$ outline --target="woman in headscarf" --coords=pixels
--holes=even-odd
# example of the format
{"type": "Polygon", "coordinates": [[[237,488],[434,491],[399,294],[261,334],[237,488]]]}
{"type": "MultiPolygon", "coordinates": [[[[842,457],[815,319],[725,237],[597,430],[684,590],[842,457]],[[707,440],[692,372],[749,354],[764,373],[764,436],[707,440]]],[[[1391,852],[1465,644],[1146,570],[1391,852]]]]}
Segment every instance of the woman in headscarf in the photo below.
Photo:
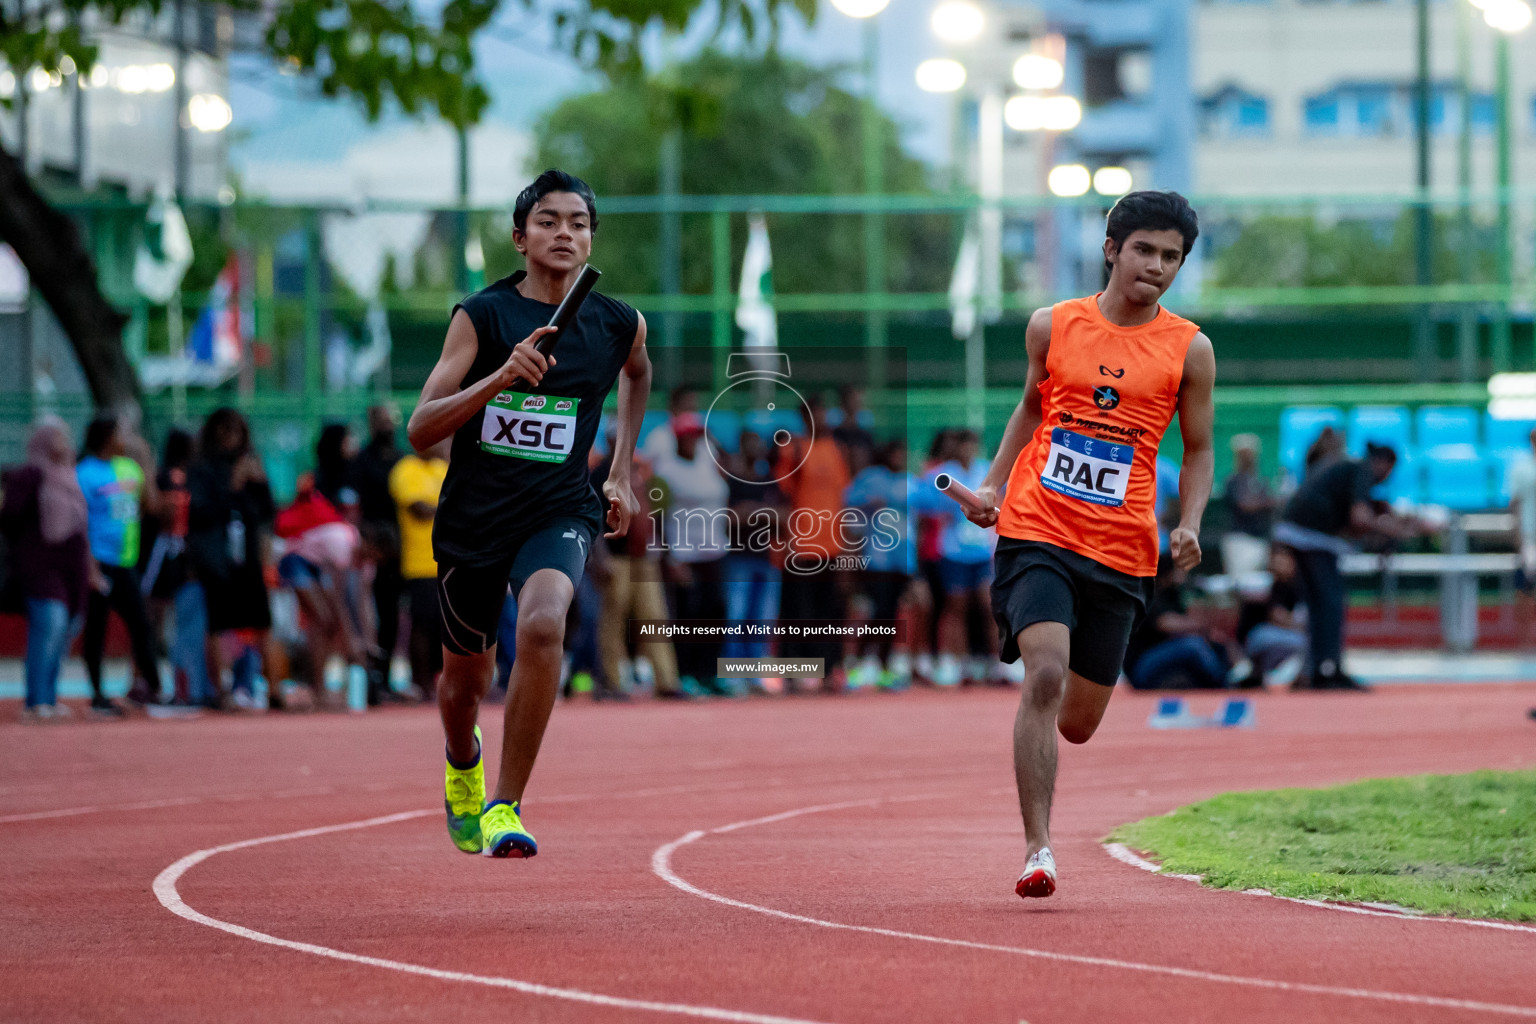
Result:
{"type": "Polygon", "coordinates": [[[57,683],[62,661],[72,637],[77,632],[91,582],[91,565],[87,536],[87,505],[76,476],[72,444],[66,424],[56,417],[46,417],[34,428],[27,445],[27,463],[3,474],[4,505],[0,509],[0,525],[11,547],[10,577],[18,589],[28,622],[23,720],[37,721],[71,716],[68,708],[57,703],[57,683]]]}

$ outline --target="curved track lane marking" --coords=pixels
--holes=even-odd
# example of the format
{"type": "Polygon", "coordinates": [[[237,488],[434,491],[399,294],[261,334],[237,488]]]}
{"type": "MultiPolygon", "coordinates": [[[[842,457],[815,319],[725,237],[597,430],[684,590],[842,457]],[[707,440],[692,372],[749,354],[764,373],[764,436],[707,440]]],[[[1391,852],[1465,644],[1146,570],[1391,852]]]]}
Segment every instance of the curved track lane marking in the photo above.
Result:
{"type": "MultiPolygon", "coordinates": [[[[1504,921],[1437,916],[1405,909],[1401,911],[1305,898],[1283,896],[1261,889],[1230,890],[1246,895],[1260,896],[1313,907],[1368,916],[1388,917],[1392,919],[1456,924],[1517,932],[1536,933],[1536,927],[1504,921]]],[[[1104,843],[1104,848],[1113,858],[1121,862],[1161,876],[1200,883],[1204,880],[1198,875],[1163,872],[1160,865],[1141,856],[1121,843],[1104,843]]]]}
{"type": "Polygon", "coordinates": [[[318,827],[225,844],[191,853],[165,868],[155,879],[152,888],[161,905],[182,918],[252,941],[337,960],[441,980],[515,990],[526,994],[618,1009],[639,1010],[742,1024],[820,1024],[809,1020],[731,1010],[713,1007],[626,998],[577,989],[555,987],[516,979],[437,969],[421,965],[350,953],[324,946],[281,938],[208,916],[184,903],[176,884],[189,869],[218,854],[269,844],[383,825],[441,813],[438,809],[405,812],[335,825],[318,827]]]}
{"type": "Polygon", "coordinates": [[[1194,969],[1004,945],[825,920],[749,903],[705,890],[681,878],[670,865],[675,851],[709,836],[782,821],[806,815],[931,797],[905,797],[850,801],[799,808],[773,815],[735,822],[708,830],[695,830],[656,849],[651,860],[654,874],[685,893],[728,906],[810,926],[1056,961],[1285,992],[1375,1000],[1386,1002],[1481,1012],[1536,1019],[1536,1008],[1424,995],[1286,981],[1220,973],[1194,969]]]}

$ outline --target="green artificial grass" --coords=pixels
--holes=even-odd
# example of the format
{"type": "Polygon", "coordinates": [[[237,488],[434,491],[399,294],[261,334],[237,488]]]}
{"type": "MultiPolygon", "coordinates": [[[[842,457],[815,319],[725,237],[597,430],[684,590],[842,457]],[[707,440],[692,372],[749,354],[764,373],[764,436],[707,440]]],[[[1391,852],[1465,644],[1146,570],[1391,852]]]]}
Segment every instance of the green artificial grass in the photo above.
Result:
{"type": "Polygon", "coordinates": [[[1205,885],[1231,889],[1261,888],[1282,896],[1394,904],[1437,915],[1536,921],[1536,771],[1481,773],[1374,780],[1326,789],[1293,789],[1227,794],[1118,828],[1110,838],[1159,861],[1166,872],[1201,875],[1205,885]]]}

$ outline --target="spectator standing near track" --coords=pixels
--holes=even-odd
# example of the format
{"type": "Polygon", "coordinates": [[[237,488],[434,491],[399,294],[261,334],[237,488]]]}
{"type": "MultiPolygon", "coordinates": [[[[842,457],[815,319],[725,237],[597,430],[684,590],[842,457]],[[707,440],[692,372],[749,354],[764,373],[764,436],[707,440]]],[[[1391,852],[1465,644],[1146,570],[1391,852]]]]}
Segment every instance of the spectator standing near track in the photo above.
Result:
{"type": "Polygon", "coordinates": [[[357,455],[357,445],[350,426],[344,423],[335,422],[326,424],[322,429],[315,445],[315,467],[312,487],[338,511],[355,516],[358,508],[358,495],[353,483],[353,462],[357,455]]]}
{"type": "Polygon", "coordinates": [[[539,847],[520,819],[521,802],[558,692],[566,618],[579,580],[604,519],[604,504],[590,488],[587,462],[608,393],[619,382],[613,470],[604,486],[608,537],[624,536],[637,509],[629,476],[651,377],[644,320],[634,308],[593,291],[547,357],[535,345],[552,330],[546,326],[588,260],[597,223],[596,199],[586,182],[552,169],[519,194],[513,211],[513,240],[527,266],[456,305],[441,354],[410,421],[410,438],[418,452],[452,435],[452,454],[433,530],[446,655],[438,702],[446,736],[445,800],[449,833],[458,849],[500,857],[533,857],[539,847]],[[508,692],[500,779],[488,804],[476,717],[494,672],[497,621],[510,584],[517,603],[517,651],[508,692]]]}
{"type": "Polygon", "coordinates": [[[105,697],[102,681],[102,659],[109,613],[116,613],[126,628],[131,645],[135,677],[127,697],[140,706],[158,702],[161,680],[138,570],[142,516],[159,514],[159,495],[153,481],[152,459],[146,442],[117,416],[102,416],[88,425],[83,455],[75,471],[88,508],[90,546],[98,574],[87,603],[82,649],[93,692],[92,709],[103,716],[121,716],[121,709],[105,697]]]}
{"type": "Polygon", "coordinates": [[[1035,311],[1025,333],[1030,365],[1022,399],[1011,416],[991,470],[977,494],[987,510],[971,521],[999,529],[992,603],[1006,662],[1023,657],[1027,679],[1014,730],[1014,759],[1029,858],[1014,891],[1022,897],[1046,897],[1055,891],[1057,872],[1048,834],[1056,770],[1058,731],[1072,743],[1085,743],[1098,728],[1119,675],[1134,622],[1147,610],[1158,559],[1156,449],[1177,412],[1183,440],[1179,523],[1170,533],[1171,558],[1185,571],[1200,563],[1199,530],[1215,472],[1212,445],[1214,351],[1197,326],[1159,305],[1199,235],[1195,213],[1177,193],[1140,191],[1122,196],[1108,215],[1103,251],[1109,276],[1104,292],[1035,311]],[[1008,494],[1001,510],[996,505],[1005,480],[1008,494]]]}
{"type": "Polygon", "coordinates": [[[57,702],[57,685],[63,659],[84,613],[94,570],[89,549],[87,504],[77,478],[67,425],[58,417],[44,417],[28,438],[26,464],[7,471],[3,479],[4,504],[0,508],[0,524],[9,545],[9,584],[26,615],[28,627],[25,666],[25,696],[22,721],[42,721],[72,717],[68,707],[57,702]]]}
{"type": "Polygon", "coordinates": [[[673,419],[684,414],[697,414],[699,401],[697,390],[686,386],[677,386],[669,392],[667,406],[668,418],[649,432],[637,453],[647,462],[652,464],[675,450],[676,435],[673,428],[673,419]]]}
{"type": "MultiPolygon", "coordinates": [[[[225,668],[233,670],[233,686],[228,696],[235,708],[252,711],[259,706],[253,691],[258,649],[263,648],[272,621],[265,573],[268,556],[267,536],[276,512],[262,463],[252,446],[248,423],[238,411],[227,407],[211,412],[202,429],[198,457],[188,469],[189,515],[188,550],[192,566],[205,591],[214,670],[210,680],[213,690],[221,690],[225,668]]],[[[274,684],[287,673],[274,671],[277,659],[271,651],[261,650],[261,660],[272,661],[265,675],[274,684]]]]}
{"type": "Polygon", "coordinates": [[[1275,527],[1274,540],[1291,548],[1295,553],[1301,587],[1308,610],[1309,652],[1307,681],[1295,684],[1321,690],[1365,690],[1369,688],[1344,672],[1342,663],[1346,589],[1338,563],[1339,556],[1353,550],[1347,537],[1374,533],[1396,538],[1412,537],[1418,530],[1411,521],[1389,512],[1379,512],[1369,497],[1373,488],[1389,479],[1398,459],[1392,447],[1370,443],[1363,460],[1339,459],[1311,472],[1286,505],[1281,522],[1275,527]]]}
{"type": "MultiPolygon", "coordinates": [[[[673,418],[674,450],[656,458],[652,465],[653,475],[665,484],[667,503],[663,518],[666,553],[664,564],[672,586],[674,615],[679,620],[723,620],[723,570],[731,539],[727,520],[728,484],[709,452],[703,449],[704,422],[696,413],[682,412],[673,418]]],[[[677,653],[681,689],[687,694],[700,689],[717,694],[733,694],[738,680],[717,679],[717,659],[722,646],[719,641],[692,641],[679,643],[677,653]]]]}
{"type": "MultiPolygon", "coordinates": [[[[860,553],[868,558],[865,570],[859,574],[861,590],[869,604],[870,620],[896,622],[916,570],[915,547],[908,529],[909,510],[916,504],[919,484],[906,469],[906,446],[903,440],[893,440],[880,448],[875,462],[856,475],[843,498],[848,508],[862,510],[867,524],[860,553]]],[[[904,643],[898,653],[895,638],[861,642],[854,654],[862,656],[850,674],[850,687],[873,685],[902,688],[910,684],[911,660],[904,643]]]]}
{"type": "Polygon", "coordinates": [[[864,407],[862,389],[856,386],[844,384],[838,389],[839,397],[838,419],[833,430],[833,438],[841,445],[849,467],[850,475],[855,477],[875,461],[878,445],[870,428],[875,420],[871,411],[864,407]]]}
{"type": "MultiPolygon", "coordinates": [[[[653,532],[652,505],[647,484],[652,475],[648,463],[637,456],[629,479],[637,510],[626,536],[602,538],[607,552],[606,578],[601,587],[602,604],[598,624],[598,642],[604,677],[621,692],[629,693],[630,682],[640,677],[635,663],[643,656],[651,667],[654,696],[666,699],[690,699],[680,688],[676,656],[670,639],[642,640],[636,644],[636,662],[629,660],[628,626],[631,619],[659,621],[668,619],[662,568],[653,532]]],[[[613,438],[609,439],[607,454],[592,473],[592,487],[602,489],[609,477],[612,465],[613,438]]]]}
{"type": "MultiPolygon", "coordinates": [[[[422,455],[409,453],[401,457],[390,470],[389,489],[394,506],[398,509],[399,560],[398,568],[407,596],[410,612],[410,637],[408,643],[413,684],[422,698],[435,698],[437,674],[442,670],[441,613],[437,589],[437,567],[432,551],[432,528],[448,464],[447,457],[452,443],[446,439],[422,455]]],[[[381,619],[379,626],[381,638],[385,626],[381,619]]]]}
{"type": "MultiPolygon", "coordinates": [[[[845,597],[844,574],[828,564],[843,553],[838,534],[837,520],[851,478],[843,452],[828,428],[826,405],[819,394],[810,394],[802,411],[808,433],[794,438],[782,448],[773,473],[791,508],[787,521],[787,552],[782,591],[784,617],[820,624],[838,622],[843,618],[845,597]]],[[[782,656],[803,659],[823,658],[826,674],[822,688],[829,692],[840,692],[846,684],[846,671],[840,663],[842,645],[838,640],[783,641],[779,647],[782,656]]]]}
{"type": "Polygon", "coordinates": [[[1229,441],[1233,459],[1233,470],[1224,483],[1225,499],[1229,506],[1231,529],[1246,536],[1267,541],[1272,527],[1272,516],[1277,503],[1269,484],[1259,472],[1258,462],[1261,449],[1261,441],[1256,434],[1237,434],[1229,441]]]}
{"type": "MultiPolygon", "coordinates": [[[[743,429],[738,440],[738,451],[729,464],[730,547],[725,566],[726,619],[732,622],[773,623],[778,619],[782,593],[782,569],[774,560],[778,556],[774,548],[780,542],[785,500],[775,480],[766,444],[758,433],[743,429]]],[[[728,658],[762,658],[768,655],[769,641],[756,638],[731,638],[725,645],[723,655],[728,658]]],[[[748,687],[765,693],[781,690],[782,681],[759,677],[747,681],[748,687]]]]}
{"type": "Polygon", "coordinates": [[[187,472],[194,453],[194,440],[188,432],[177,428],[168,433],[156,481],[161,494],[164,513],[147,560],[143,582],[156,638],[162,635],[166,610],[173,615],[170,655],[175,679],[172,707],[189,709],[202,706],[209,695],[207,664],[207,607],[202,586],[192,575],[186,550],[190,498],[187,486],[187,472]]]}
{"type": "Polygon", "coordinates": [[[400,415],[393,405],[378,404],[368,409],[369,441],[351,462],[351,482],[357,498],[360,521],[378,543],[379,559],[374,571],[372,591],[378,643],[369,670],[369,700],[372,705],[392,694],[389,684],[390,664],[397,646],[401,599],[405,586],[402,576],[398,508],[391,491],[391,475],[394,467],[403,456],[397,441],[400,415]]]}
{"type": "Polygon", "coordinates": [[[967,519],[956,504],[936,491],[934,480],[941,472],[951,476],[970,489],[982,486],[991,468],[991,462],[979,457],[980,440],[975,432],[965,428],[953,434],[954,458],[932,469],[917,492],[918,506],[943,520],[939,541],[939,577],[943,592],[939,624],[939,656],[933,680],[939,686],[956,686],[967,680],[980,683],[987,679],[997,654],[995,635],[989,633],[986,651],[972,655],[967,621],[973,602],[982,609],[989,605],[995,535],[967,519]]]}

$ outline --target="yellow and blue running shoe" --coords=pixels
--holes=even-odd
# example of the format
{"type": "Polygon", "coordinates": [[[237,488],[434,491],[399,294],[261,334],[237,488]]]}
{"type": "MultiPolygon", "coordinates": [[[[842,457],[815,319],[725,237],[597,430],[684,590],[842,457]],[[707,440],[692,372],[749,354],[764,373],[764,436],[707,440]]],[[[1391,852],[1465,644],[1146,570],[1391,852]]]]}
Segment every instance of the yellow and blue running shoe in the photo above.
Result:
{"type": "Polygon", "coordinates": [[[483,855],[499,858],[527,858],[535,856],[538,851],[537,843],[532,835],[525,830],[520,818],[520,802],[494,801],[485,807],[480,819],[480,827],[484,838],[483,855]]]}
{"type": "MultiPolygon", "coordinates": [[[[461,769],[447,761],[445,771],[445,803],[448,832],[456,847],[466,853],[481,853],[483,845],[481,819],[485,796],[483,749],[472,767],[461,769]]],[[[478,746],[482,737],[478,725],[474,730],[478,746]]]]}

